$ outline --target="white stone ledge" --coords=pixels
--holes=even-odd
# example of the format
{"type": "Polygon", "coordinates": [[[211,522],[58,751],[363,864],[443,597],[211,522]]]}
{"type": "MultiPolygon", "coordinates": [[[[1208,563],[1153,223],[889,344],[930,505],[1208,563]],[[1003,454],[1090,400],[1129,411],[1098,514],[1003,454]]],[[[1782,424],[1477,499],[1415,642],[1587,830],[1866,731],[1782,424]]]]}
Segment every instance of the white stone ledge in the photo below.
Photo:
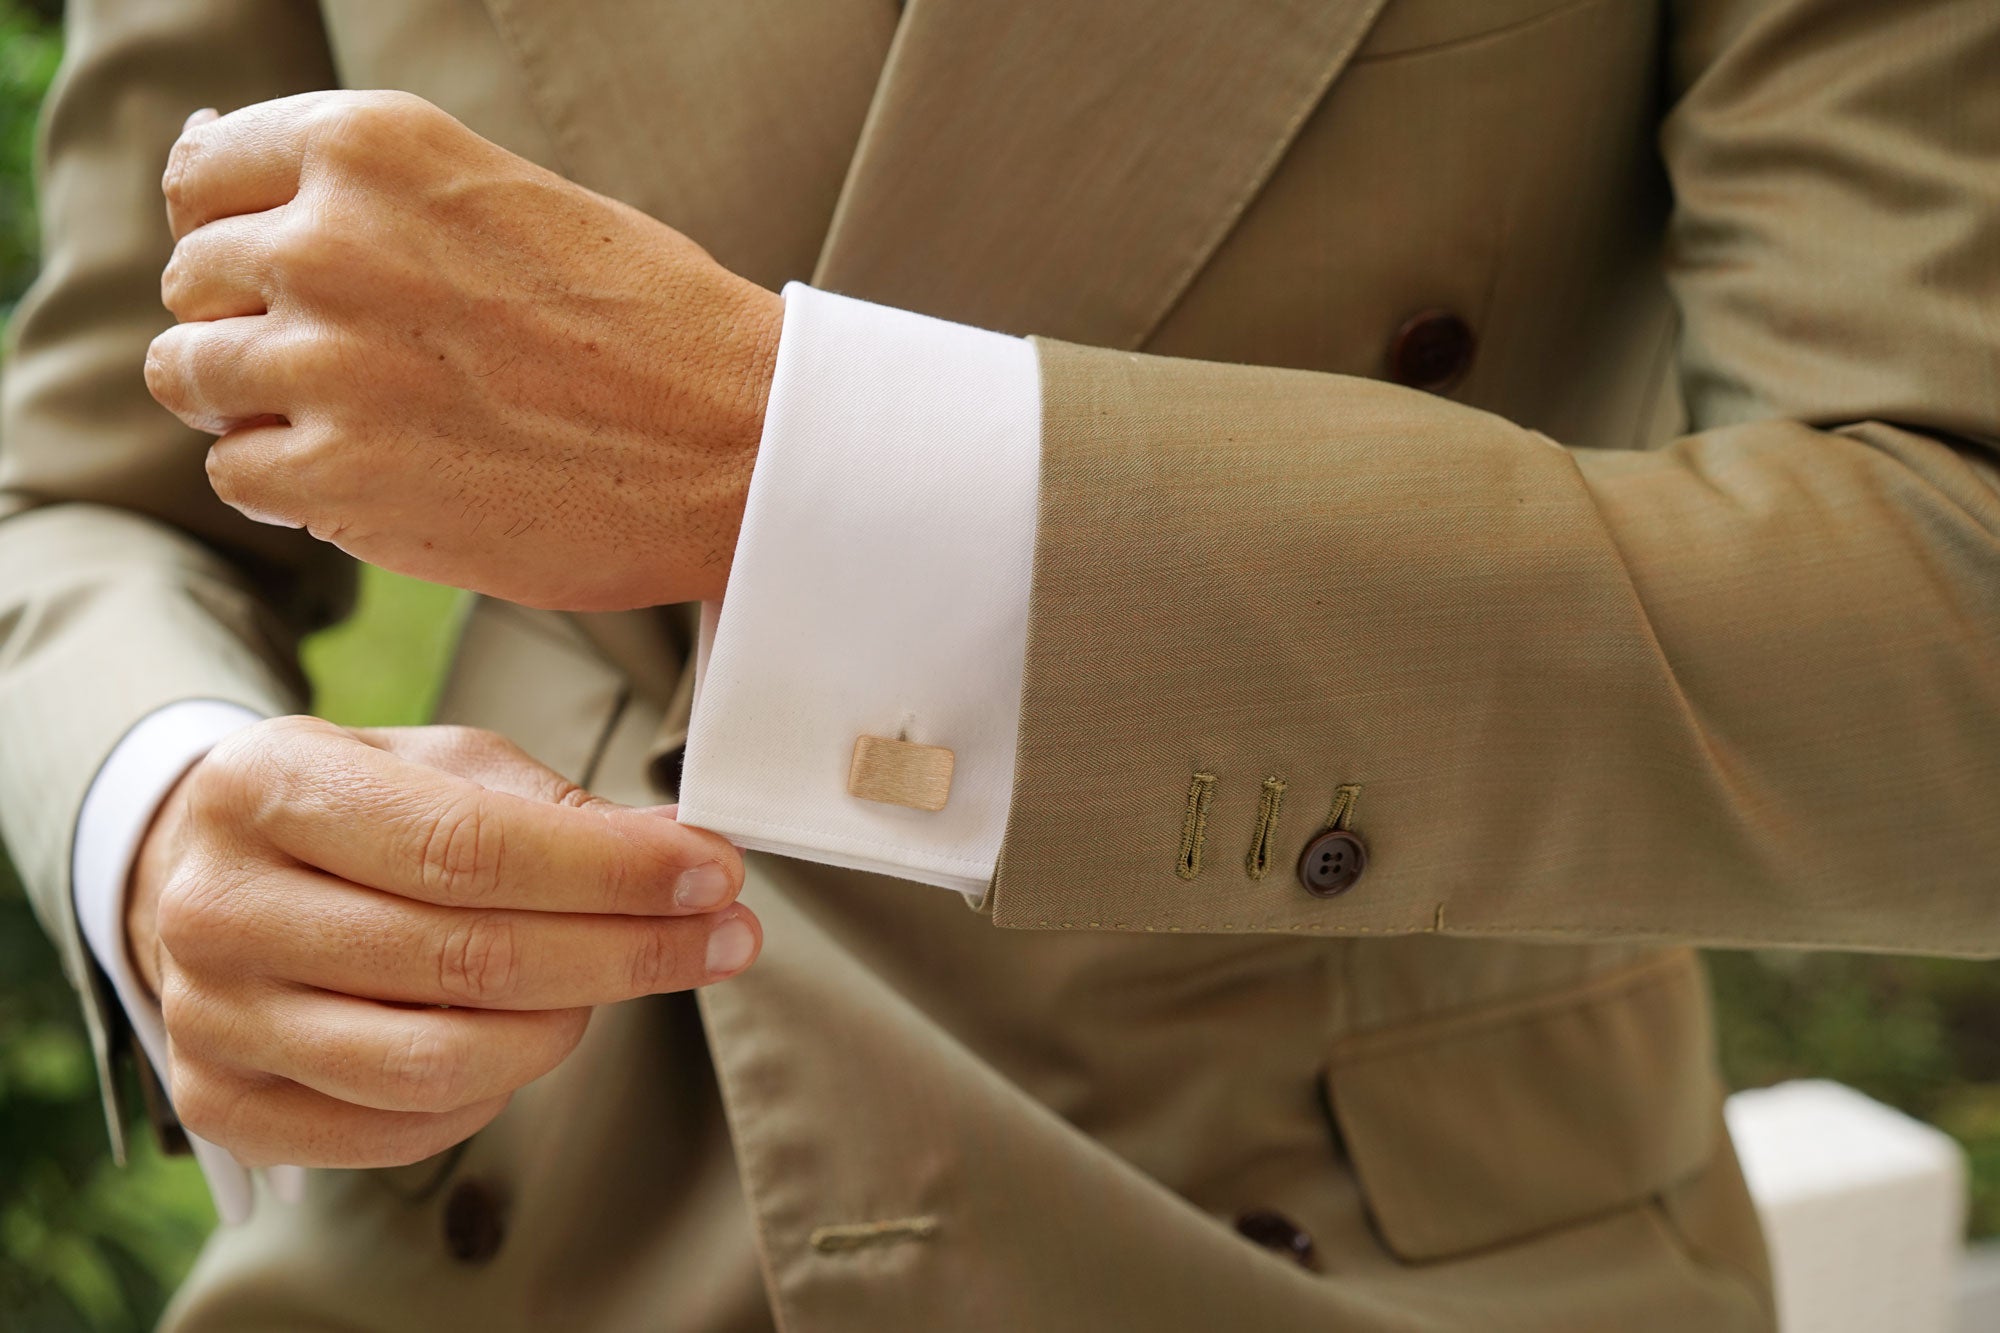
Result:
{"type": "Polygon", "coordinates": [[[1727,1104],[1727,1121],[1770,1247],[1782,1333],[1950,1333],[1959,1326],[1961,1257],[1967,1182],[1966,1159],[1955,1141],[1937,1130],[1836,1083],[1815,1080],[1738,1093],[1727,1104]]]}

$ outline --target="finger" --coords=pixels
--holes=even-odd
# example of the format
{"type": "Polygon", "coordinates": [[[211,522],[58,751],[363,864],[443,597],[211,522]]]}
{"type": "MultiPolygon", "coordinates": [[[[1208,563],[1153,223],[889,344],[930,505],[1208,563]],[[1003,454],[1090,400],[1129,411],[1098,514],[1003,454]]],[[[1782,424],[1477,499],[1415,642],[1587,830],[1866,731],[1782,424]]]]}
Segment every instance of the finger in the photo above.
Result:
{"type": "Polygon", "coordinates": [[[450,906],[586,913],[663,914],[712,911],[732,900],[742,884],[742,857],[724,838],[645,812],[598,801],[558,804],[497,790],[392,754],[344,733],[331,732],[312,764],[294,772],[291,789],[264,803],[259,819],[275,847],[339,877],[420,901],[450,906]]]}
{"type": "Polygon", "coordinates": [[[669,917],[448,908],[360,888],[305,869],[293,869],[232,891],[235,930],[225,943],[182,937],[169,946],[178,965],[192,974],[215,976],[248,972],[366,999],[409,1004],[445,1004],[504,1010],[550,1010],[586,1007],[691,988],[726,978],[748,967],[761,942],[761,927],[741,904],[699,916],[669,917]]]}
{"type": "Polygon", "coordinates": [[[317,491],[313,461],[323,455],[305,444],[312,438],[311,428],[274,415],[255,417],[231,427],[210,447],[205,464],[211,486],[219,498],[253,520],[277,526],[297,528],[308,525],[312,498],[317,491]]]}
{"type": "Polygon", "coordinates": [[[181,321],[208,321],[263,314],[268,310],[270,270],[270,219],[261,215],[223,218],[200,227],[181,238],[162,274],[162,303],[181,321]]]}
{"type": "Polygon", "coordinates": [[[259,103],[204,122],[192,117],[170,151],[162,182],[171,230],[176,240],[219,218],[259,212],[285,204],[297,195],[304,152],[312,134],[339,102],[341,94],[317,92],[259,103]]]}
{"type": "Polygon", "coordinates": [[[490,1122],[508,1103],[503,1097],[441,1113],[378,1110],[349,1103],[310,1088],[278,1078],[248,1076],[193,1055],[170,1042],[171,1094],[177,1117],[189,1131],[230,1151],[244,1166],[254,1168],[283,1164],[311,1167],[368,1169],[411,1164],[453,1147],[490,1122]]]}
{"type": "Polygon", "coordinates": [[[447,725],[352,729],[352,734],[363,741],[409,761],[465,778],[489,789],[545,803],[616,807],[541,763],[505,736],[478,728],[447,725]]]}
{"type": "Polygon", "coordinates": [[[244,422],[266,415],[282,415],[287,405],[277,400],[285,396],[268,316],[251,316],[173,326],[154,338],[145,361],[145,380],[154,398],[192,428],[219,435],[244,422]]]}
{"type": "Polygon", "coordinates": [[[583,1036],[589,1010],[524,1011],[394,1006],[325,991],[263,985],[232,989],[222,1000],[192,989],[182,980],[162,996],[167,1023],[181,1047],[248,1074],[273,1074],[351,1104],[383,1110],[441,1113],[503,1097],[555,1068],[583,1036]]]}

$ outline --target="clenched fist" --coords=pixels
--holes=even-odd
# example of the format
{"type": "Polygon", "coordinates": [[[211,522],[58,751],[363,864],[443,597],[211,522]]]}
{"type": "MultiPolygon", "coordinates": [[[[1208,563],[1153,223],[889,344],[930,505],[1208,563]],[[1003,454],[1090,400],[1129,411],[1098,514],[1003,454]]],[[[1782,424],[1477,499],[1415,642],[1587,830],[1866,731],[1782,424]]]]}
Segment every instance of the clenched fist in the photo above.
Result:
{"type": "Polygon", "coordinates": [[[172,152],[163,183],[176,248],[162,280],[164,302],[181,323],[154,340],[145,371],[154,396],[192,426],[220,436],[207,461],[212,486],[227,503],[263,522],[303,527],[362,559],[416,576],[555,610],[608,610],[720,597],[730,566],[762,424],[783,310],[779,296],[732,275],[673,229],[498,148],[425,101],[403,93],[325,92],[192,117],[172,152]]]}
{"type": "Polygon", "coordinates": [[[492,733],[440,726],[353,732],[307,717],[259,723],[227,739],[191,770],[165,803],[139,853],[126,925],[135,963],[164,1006],[174,1108],[191,1131],[229,1149],[243,1164],[372,1167],[412,1163],[464,1139],[498,1114],[514,1091],[555,1067],[582,1037],[592,1006],[716,981],[748,967],[762,939],[753,915],[733,901],[743,876],[739,854],[721,837],[681,826],[666,813],[625,808],[591,797],[492,733]]]}

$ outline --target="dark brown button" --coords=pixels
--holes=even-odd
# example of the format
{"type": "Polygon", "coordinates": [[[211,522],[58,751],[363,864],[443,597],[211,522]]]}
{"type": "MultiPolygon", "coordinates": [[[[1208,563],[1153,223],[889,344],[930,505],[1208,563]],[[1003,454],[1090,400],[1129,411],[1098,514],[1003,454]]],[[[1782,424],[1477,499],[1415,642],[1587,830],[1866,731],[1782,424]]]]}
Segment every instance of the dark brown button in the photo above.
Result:
{"type": "Polygon", "coordinates": [[[500,1248],[504,1238],[501,1202],[491,1188],[477,1181],[463,1181],[453,1188],[446,1200],[443,1215],[443,1229],[447,1246],[454,1259],[467,1264],[482,1264],[492,1259],[500,1248]]]}
{"type": "Polygon", "coordinates": [[[1303,1267],[1311,1267],[1314,1253],[1314,1244],[1310,1235],[1284,1215],[1270,1210],[1254,1210],[1237,1217],[1235,1225],[1238,1232],[1252,1242],[1290,1258],[1303,1267]]]}
{"type": "Polygon", "coordinates": [[[1299,862],[1298,875],[1303,886],[1315,896],[1332,897],[1344,893],[1360,878],[1367,864],[1367,847],[1357,835],[1343,830],[1329,829],[1321,832],[1308,842],[1299,862]]]}
{"type": "Polygon", "coordinates": [[[1476,337],[1463,319],[1448,310],[1432,309],[1413,316],[1397,331],[1391,345],[1389,359],[1390,378],[1397,384],[1439,394],[1453,387],[1469,369],[1476,349],[1476,337]]]}

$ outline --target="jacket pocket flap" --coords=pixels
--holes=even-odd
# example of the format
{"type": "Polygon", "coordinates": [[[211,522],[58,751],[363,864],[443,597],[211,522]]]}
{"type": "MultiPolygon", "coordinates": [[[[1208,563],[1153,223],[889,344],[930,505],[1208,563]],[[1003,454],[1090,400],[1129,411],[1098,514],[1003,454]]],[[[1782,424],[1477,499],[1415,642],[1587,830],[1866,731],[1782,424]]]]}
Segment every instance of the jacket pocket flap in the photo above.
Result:
{"type": "Polygon", "coordinates": [[[1720,1085],[1712,1056],[1706,985],[1694,956],[1681,950],[1549,996],[1353,1037],[1340,1046],[1326,1076],[1328,1098],[1380,1235],[1396,1256],[1409,1261],[1433,1260],[1495,1246],[1632,1204],[1693,1173],[1712,1155],[1720,1085]]]}

